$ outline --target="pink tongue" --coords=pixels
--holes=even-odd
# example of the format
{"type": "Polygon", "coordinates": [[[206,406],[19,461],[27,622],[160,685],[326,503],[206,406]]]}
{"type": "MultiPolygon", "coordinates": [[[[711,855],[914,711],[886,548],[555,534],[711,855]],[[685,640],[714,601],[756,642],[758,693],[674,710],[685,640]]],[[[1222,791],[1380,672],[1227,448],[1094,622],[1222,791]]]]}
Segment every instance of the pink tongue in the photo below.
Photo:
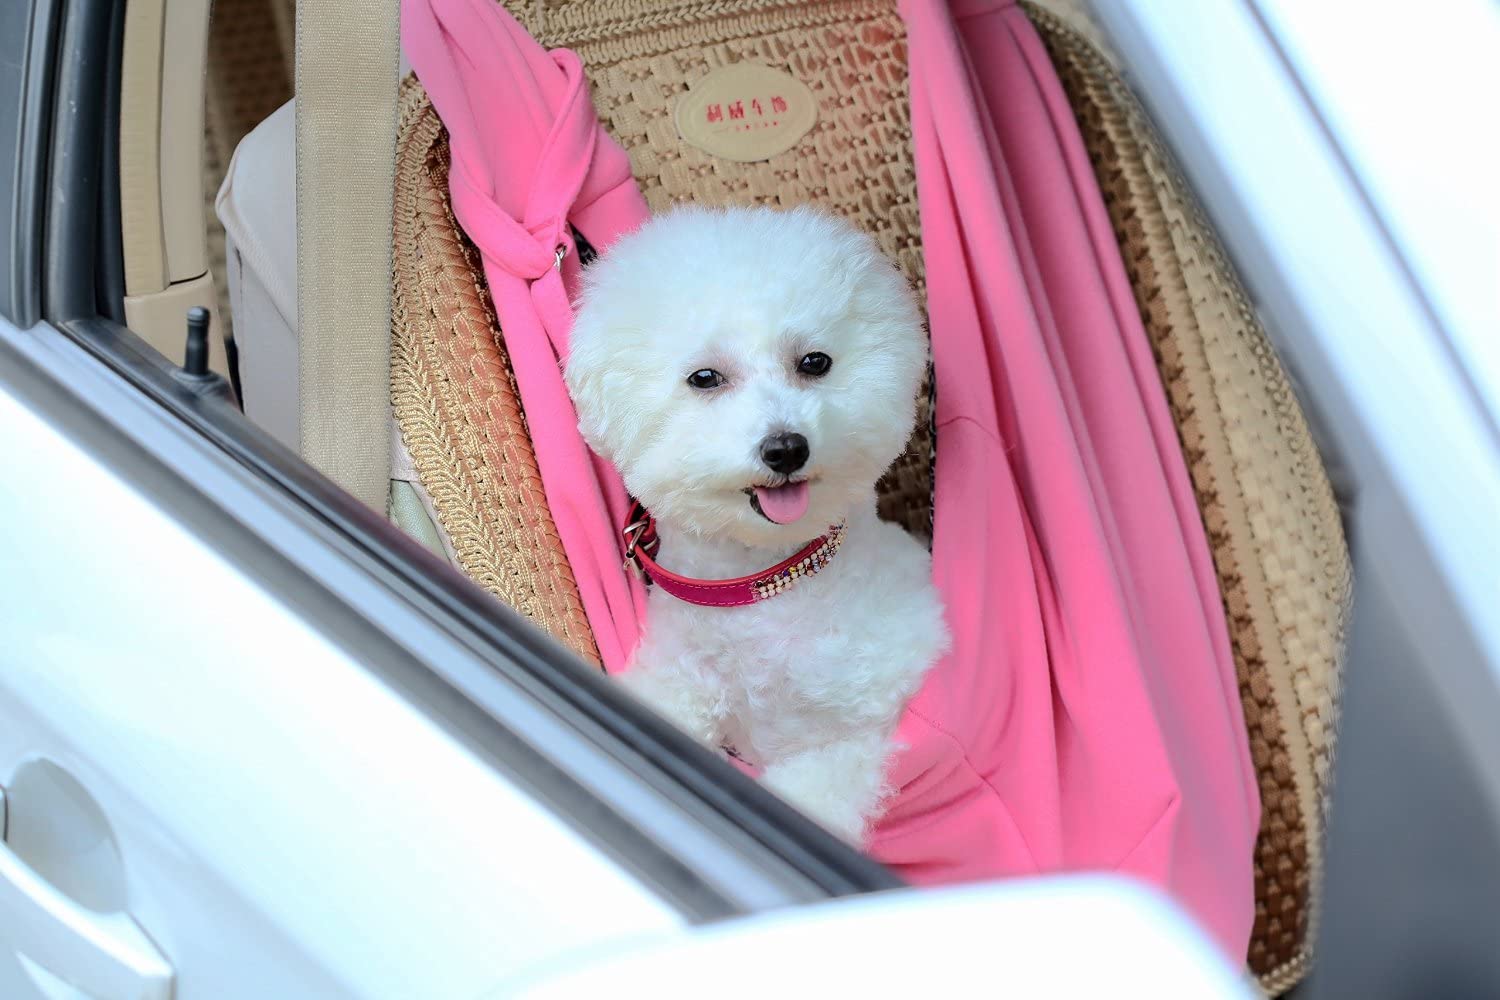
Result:
{"type": "Polygon", "coordinates": [[[790,524],[801,518],[807,511],[809,504],[809,488],[805,481],[777,487],[754,487],[760,508],[767,518],[779,524],[790,524]]]}

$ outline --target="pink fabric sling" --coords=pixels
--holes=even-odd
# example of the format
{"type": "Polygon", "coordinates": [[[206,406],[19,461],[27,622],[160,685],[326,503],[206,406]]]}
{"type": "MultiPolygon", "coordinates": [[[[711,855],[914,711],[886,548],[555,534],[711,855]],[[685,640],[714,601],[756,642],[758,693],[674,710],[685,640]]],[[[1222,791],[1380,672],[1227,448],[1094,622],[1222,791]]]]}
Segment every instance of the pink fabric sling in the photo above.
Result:
{"type": "MultiPolygon", "coordinates": [[[[948,607],[955,648],[933,671],[899,726],[906,748],[892,766],[899,793],[877,831],[871,852],[914,882],[928,884],[1060,870],[1103,869],[1132,874],[1164,888],[1187,906],[1230,954],[1243,959],[1253,918],[1252,849],[1258,822],[1257,794],[1215,575],[1170,415],[1081,139],[1041,42],[1013,0],[902,0],[908,34],[913,125],[938,401],[934,576],[948,607]]],[[[627,502],[616,472],[585,448],[561,376],[578,273],[569,222],[601,251],[648,216],[624,153],[597,124],[579,60],[570,51],[545,52],[494,0],[402,0],[405,52],[450,132],[454,214],[479,248],[534,438],[545,490],[607,668],[622,670],[643,626],[644,592],[622,566],[618,531],[627,502]]]]}

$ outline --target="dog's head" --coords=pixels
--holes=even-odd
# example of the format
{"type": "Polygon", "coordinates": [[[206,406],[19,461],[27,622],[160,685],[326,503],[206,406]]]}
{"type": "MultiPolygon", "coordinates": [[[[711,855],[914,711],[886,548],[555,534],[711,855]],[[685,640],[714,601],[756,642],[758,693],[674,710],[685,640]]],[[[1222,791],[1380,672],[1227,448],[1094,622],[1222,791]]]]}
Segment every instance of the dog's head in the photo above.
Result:
{"type": "Polygon", "coordinates": [[[926,344],[919,312],[904,278],[869,237],[842,220],[810,210],[684,209],[659,217],[622,239],[588,269],[565,374],[586,440],[618,467],[628,489],[661,521],[702,535],[726,536],[754,546],[803,541],[843,517],[855,503],[868,501],[872,485],[900,454],[914,425],[916,395],[925,366],[926,344]]]}

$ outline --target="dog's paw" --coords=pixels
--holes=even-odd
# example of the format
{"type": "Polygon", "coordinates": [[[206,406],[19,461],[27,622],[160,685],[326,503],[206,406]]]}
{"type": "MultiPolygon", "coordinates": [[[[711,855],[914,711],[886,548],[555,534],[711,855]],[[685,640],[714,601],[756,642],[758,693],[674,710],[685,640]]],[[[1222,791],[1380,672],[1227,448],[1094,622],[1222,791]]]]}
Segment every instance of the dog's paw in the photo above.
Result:
{"type": "Polygon", "coordinates": [[[701,743],[710,746],[717,746],[720,740],[719,725],[715,707],[718,700],[709,694],[682,682],[680,678],[668,672],[632,668],[619,675],[618,680],[631,695],[701,743]]]}
{"type": "Polygon", "coordinates": [[[835,836],[857,849],[864,849],[869,839],[869,821],[860,811],[851,808],[829,809],[825,807],[820,814],[810,814],[817,822],[835,836]]]}
{"type": "Polygon", "coordinates": [[[862,804],[832,789],[820,779],[791,772],[788,768],[768,767],[764,777],[764,783],[780,797],[836,836],[858,849],[864,846],[868,832],[868,819],[862,804]]]}
{"type": "Polygon", "coordinates": [[[866,734],[808,750],[768,763],[763,781],[772,790],[837,836],[857,847],[863,847],[868,837],[870,825],[878,815],[885,795],[884,767],[892,745],[882,735],[866,734]]]}

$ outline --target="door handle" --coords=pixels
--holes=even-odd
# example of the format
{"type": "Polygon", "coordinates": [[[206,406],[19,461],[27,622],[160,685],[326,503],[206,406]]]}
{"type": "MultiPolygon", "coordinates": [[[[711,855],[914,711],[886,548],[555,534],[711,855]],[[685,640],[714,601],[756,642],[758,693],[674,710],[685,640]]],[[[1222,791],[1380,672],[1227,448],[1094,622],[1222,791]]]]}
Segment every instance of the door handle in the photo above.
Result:
{"type": "MultiPolygon", "coordinates": [[[[0,840],[0,941],[28,960],[87,995],[102,1000],[171,1000],[174,974],[170,964],[138,924],[125,912],[101,913],[85,907],[52,886],[0,840]]],[[[5,831],[5,799],[0,788],[0,836],[5,831]]]]}

